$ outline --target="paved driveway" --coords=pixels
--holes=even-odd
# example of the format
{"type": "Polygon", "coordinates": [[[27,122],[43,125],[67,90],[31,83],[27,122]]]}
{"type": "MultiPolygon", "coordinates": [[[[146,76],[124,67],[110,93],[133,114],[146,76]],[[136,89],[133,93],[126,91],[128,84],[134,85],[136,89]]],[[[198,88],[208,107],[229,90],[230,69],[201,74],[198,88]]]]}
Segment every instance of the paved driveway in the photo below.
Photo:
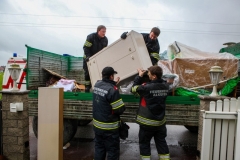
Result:
{"type": "MultiPolygon", "coordinates": [[[[197,134],[198,133],[192,133],[187,130],[184,126],[168,125],[167,126],[168,131],[167,142],[170,150],[171,160],[195,160],[196,158],[197,134]]],[[[93,137],[94,139],[94,134],[92,130],[92,125],[91,123],[86,126],[82,127],[78,127],[78,130],[74,138],[70,143],[71,144],[69,148],[63,151],[64,160],[92,160],[94,152],[94,144],[93,137]]],[[[129,138],[126,140],[121,140],[120,160],[139,160],[140,158],[139,154],[138,139],[138,134],[139,126],[134,123],[127,123],[130,125],[129,138]]],[[[37,140],[34,135],[32,130],[31,123],[30,126],[30,160],[37,160],[37,140]]],[[[157,152],[155,147],[154,140],[151,143],[152,153],[152,157],[151,155],[152,160],[158,160],[157,152]]]]}

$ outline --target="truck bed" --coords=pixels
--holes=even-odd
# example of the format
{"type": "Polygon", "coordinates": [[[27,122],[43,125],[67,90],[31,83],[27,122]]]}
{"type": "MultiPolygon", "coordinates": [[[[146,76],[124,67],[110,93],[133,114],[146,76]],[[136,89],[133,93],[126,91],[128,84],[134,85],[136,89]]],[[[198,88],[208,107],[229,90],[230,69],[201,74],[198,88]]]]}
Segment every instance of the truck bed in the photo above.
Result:
{"type": "MultiPolygon", "coordinates": [[[[176,125],[181,125],[198,126],[198,121],[200,101],[199,98],[195,98],[178,96],[167,96],[166,114],[167,124],[176,125]]],[[[72,92],[64,92],[64,118],[72,119],[85,120],[92,120],[92,93],[72,92]]],[[[121,95],[126,106],[126,109],[124,113],[121,117],[124,121],[129,122],[135,122],[136,113],[138,108],[139,97],[138,99],[132,95],[121,95]]],[[[38,101],[37,97],[38,95],[38,91],[31,91],[29,94],[29,116],[37,116],[38,112],[38,101]]]]}
{"type": "MultiPolygon", "coordinates": [[[[58,54],[45,51],[27,46],[27,70],[26,68],[27,76],[27,89],[30,90],[29,97],[29,116],[37,116],[38,112],[38,87],[46,87],[46,82],[49,78],[50,74],[45,70],[43,68],[50,70],[63,76],[69,79],[73,79],[83,84],[83,72],[82,67],[83,61],[82,57],[67,56],[63,56],[58,54]]],[[[177,125],[181,125],[198,126],[198,119],[200,102],[199,98],[194,97],[178,96],[168,96],[167,99],[166,114],[167,124],[177,125]]],[[[92,120],[92,93],[74,92],[64,92],[64,118],[72,119],[85,120],[92,120]]],[[[138,106],[139,99],[131,95],[122,94],[121,96],[126,106],[126,110],[122,116],[121,116],[124,121],[129,122],[135,122],[136,113],[138,106]]]]}

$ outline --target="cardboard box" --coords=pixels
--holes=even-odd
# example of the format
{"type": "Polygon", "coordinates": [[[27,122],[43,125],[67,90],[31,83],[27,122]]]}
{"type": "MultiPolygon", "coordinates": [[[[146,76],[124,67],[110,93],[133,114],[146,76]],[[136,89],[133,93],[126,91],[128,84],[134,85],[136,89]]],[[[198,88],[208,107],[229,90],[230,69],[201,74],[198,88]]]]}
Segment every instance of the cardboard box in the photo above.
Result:
{"type": "Polygon", "coordinates": [[[89,59],[88,66],[88,68],[92,85],[93,87],[97,80],[101,80],[102,78],[101,72],[104,67],[109,66],[113,67],[118,73],[115,77],[120,77],[121,82],[122,81],[136,74],[137,74],[137,69],[139,68],[146,69],[153,65],[152,64],[145,44],[142,34],[138,33],[134,31],[130,31],[132,32],[129,32],[127,37],[125,40],[119,39],[93,56],[89,59]]]}
{"type": "Polygon", "coordinates": [[[212,58],[204,59],[198,59],[188,58],[180,59],[182,58],[177,58],[173,60],[173,73],[175,73],[179,75],[179,86],[183,86],[189,88],[202,86],[206,85],[211,84],[210,76],[209,75],[209,71],[212,66],[219,66],[222,68],[223,72],[222,79],[220,80],[226,80],[235,76],[238,74],[238,59],[210,59],[212,58]]]}

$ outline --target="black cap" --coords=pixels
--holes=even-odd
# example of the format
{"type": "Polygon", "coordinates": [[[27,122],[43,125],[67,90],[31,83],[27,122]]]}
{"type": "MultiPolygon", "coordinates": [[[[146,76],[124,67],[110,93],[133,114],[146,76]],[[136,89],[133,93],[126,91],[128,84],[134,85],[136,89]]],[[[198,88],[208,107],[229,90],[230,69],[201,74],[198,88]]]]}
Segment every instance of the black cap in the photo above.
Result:
{"type": "Polygon", "coordinates": [[[109,76],[115,74],[117,74],[116,70],[115,72],[114,69],[111,67],[105,67],[102,71],[102,76],[109,76]]]}

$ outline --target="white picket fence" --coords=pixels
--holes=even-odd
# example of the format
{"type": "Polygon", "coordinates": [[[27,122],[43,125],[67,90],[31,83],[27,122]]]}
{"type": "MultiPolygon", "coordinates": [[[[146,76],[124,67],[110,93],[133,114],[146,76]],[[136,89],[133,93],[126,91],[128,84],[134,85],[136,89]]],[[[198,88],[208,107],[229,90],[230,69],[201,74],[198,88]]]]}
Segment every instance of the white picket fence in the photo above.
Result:
{"type": "Polygon", "coordinates": [[[240,97],[237,99],[232,97],[230,101],[228,99],[224,99],[224,101],[219,100],[216,102],[210,102],[210,107],[209,111],[203,111],[203,126],[202,139],[201,156],[201,160],[240,160],[240,97]]]}

